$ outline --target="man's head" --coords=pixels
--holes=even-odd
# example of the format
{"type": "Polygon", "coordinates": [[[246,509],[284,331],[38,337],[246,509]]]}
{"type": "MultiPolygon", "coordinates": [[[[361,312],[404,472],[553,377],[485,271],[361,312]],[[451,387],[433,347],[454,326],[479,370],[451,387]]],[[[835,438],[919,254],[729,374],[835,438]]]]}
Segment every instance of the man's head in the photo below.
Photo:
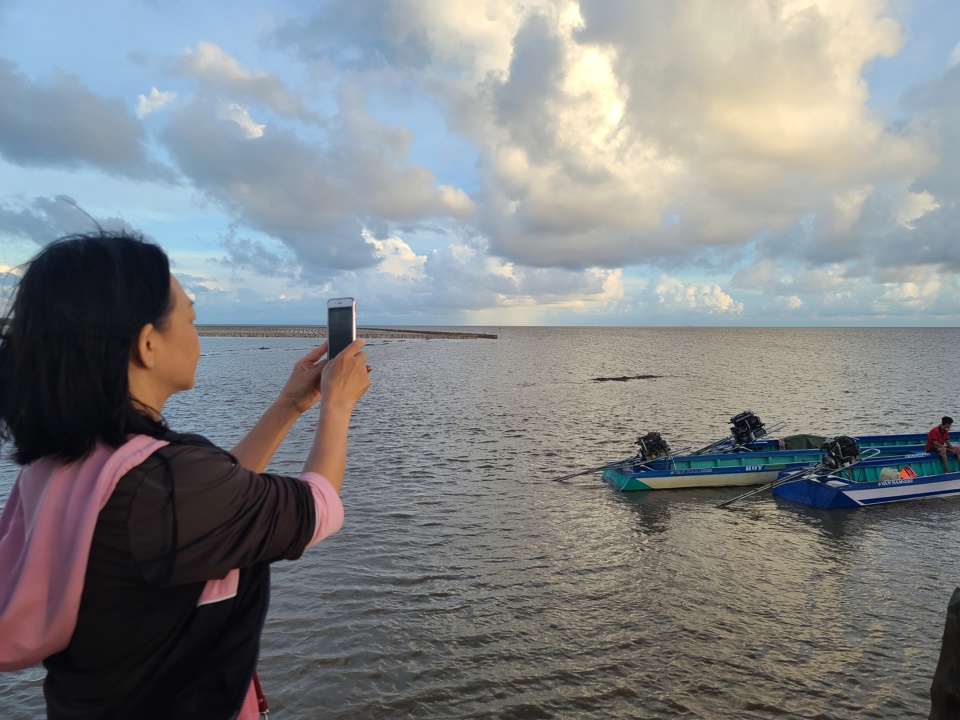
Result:
{"type": "Polygon", "coordinates": [[[953,419],[948,416],[943,416],[941,424],[945,429],[949,429],[953,423],[953,419]]]}

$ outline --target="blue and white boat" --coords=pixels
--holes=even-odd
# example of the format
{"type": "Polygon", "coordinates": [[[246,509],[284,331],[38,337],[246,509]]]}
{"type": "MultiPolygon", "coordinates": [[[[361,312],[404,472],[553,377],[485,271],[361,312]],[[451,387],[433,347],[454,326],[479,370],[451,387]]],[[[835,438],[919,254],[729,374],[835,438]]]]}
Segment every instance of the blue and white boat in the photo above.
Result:
{"type": "MultiPolygon", "coordinates": [[[[649,490],[760,485],[774,482],[780,472],[794,472],[802,468],[817,466],[823,459],[825,438],[811,435],[795,435],[780,439],[767,439],[768,431],[761,420],[751,411],[747,410],[730,419],[731,431],[730,436],[698,450],[673,452],[657,431],[636,439],[640,449],[635,457],[602,466],[604,481],[622,492],[649,490]]],[[[924,453],[925,433],[860,435],[853,444],[885,457],[924,453]]]]}
{"type": "MultiPolygon", "coordinates": [[[[781,473],[790,473],[822,463],[824,451],[818,447],[792,450],[776,450],[727,452],[698,455],[667,455],[648,461],[637,460],[632,463],[605,469],[602,480],[622,492],[651,490],[760,485],[775,481],[781,473]]],[[[915,434],[865,435],[856,438],[861,449],[876,449],[880,458],[921,457],[932,457],[923,451],[926,433],[915,434]]]]}
{"type": "MultiPolygon", "coordinates": [[[[638,437],[636,444],[641,447],[635,456],[550,479],[561,481],[594,472],[602,472],[602,480],[623,492],[651,490],[758,485],[774,482],[781,471],[792,471],[817,465],[823,458],[825,436],[795,435],[777,439],[769,439],[767,434],[781,425],[768,429],[752,411],[747,410],[730,419],[731,429],[729,436],[699,449],[672,450],[657,431],[638,437]]],[[[864,449],[873,448],[884,456],[922,453],[926,437],[925,433],[862,435],[857,440],[864,449]]]]}
{"type": "MultiPolygon", "coordinates": [[[[861,461],[840,471],[831,471],[823,468],[774,486],[773,494],[786,500],[824,509],[851,508],[925,498],[947,497],[960,494],[960,470],[945,473],[939,453],[914,453],[898,457],[880,456],[861,461]]],[[[950,464],[955,464],[955,460],[951,457],[950,464]]]]}

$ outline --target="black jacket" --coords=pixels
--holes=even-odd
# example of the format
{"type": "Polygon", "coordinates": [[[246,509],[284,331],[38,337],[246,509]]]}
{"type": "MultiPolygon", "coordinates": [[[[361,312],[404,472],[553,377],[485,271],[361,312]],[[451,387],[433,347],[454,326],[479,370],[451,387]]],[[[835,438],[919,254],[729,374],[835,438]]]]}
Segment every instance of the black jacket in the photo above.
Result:
{"type": "Polygon", "coordinates": [[[115,718],[143,720],[177,718],[230,719],[238,713],[255,669],[269,598],[269,562],[300,557],[313,534],[317,517],[309,487],[299,479],[249,472],[234,457],[198,436],[171,434],[162,438],[171,441],[122,478],[97,519],[76,627],[68,648],[44,660],[48,672],[44,688],[50,720],[115,718]],[[197,607],[206,581],[225,577],[234,567],[242,570],[236,596],[197,607]]]}

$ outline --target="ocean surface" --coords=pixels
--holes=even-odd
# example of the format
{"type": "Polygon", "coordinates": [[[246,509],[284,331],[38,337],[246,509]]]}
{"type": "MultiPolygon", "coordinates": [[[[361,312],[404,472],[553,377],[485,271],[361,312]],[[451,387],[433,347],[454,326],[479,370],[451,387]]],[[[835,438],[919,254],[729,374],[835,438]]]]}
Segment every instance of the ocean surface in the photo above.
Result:
{"type": "MultiPolygon", "coordinates": [[[[619,494],[593,474],[555,483],[553,477],[630,456],[637,436],[656,429],[673,447],[704,445],[727,435],[729,417],[751,409],[769,426],[786,423],[778,435],[808,432],[824,435],[927,431],[944,413],[960,417],[956,380],[959,329],[506,328],[493,340],[371,340],[372,386],[353,416],[345,491],[346,527],[295,562],[275,564],[271,608],[263,637],[260,674],[275,720],[371,718],[731,718],[926,719],[947,604],[960,579],[960,499],[929,500],[849,511],[821,512],[758,495],[721,510],[714,505],[744,491],[736,488],[619,494]],[[624,382],[596,380],[637,375],[656,376],[624,382]]],[[[293,364],[312,345],[309,340],[204,338],[197,388],[172,399],[164,412],[174,429],[201,432],[227,448],[237,441],[279,389],[293,364]]],[[[0,675],[0,718],[43,718],[42,668],[0,675]]],[[[270,466],[275,471],[298,474],[312,434],[315,414],[300,419],[270,466]]],[[[0,500],[8,495],[16,468],[0,465],[0,500]]]]}

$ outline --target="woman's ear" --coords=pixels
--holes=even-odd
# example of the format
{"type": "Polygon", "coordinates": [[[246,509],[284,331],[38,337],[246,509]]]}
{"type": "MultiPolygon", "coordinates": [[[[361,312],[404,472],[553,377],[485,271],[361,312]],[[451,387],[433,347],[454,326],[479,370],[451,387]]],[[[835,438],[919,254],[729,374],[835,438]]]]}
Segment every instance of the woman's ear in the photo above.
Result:
{"type": "Polygon", "coordinates": [[[132,361],[147,369],[152,369],[156,361],[155,355],[156,347],[155,328],[150,322],[142,327],[132,347],[132,361]]]}

